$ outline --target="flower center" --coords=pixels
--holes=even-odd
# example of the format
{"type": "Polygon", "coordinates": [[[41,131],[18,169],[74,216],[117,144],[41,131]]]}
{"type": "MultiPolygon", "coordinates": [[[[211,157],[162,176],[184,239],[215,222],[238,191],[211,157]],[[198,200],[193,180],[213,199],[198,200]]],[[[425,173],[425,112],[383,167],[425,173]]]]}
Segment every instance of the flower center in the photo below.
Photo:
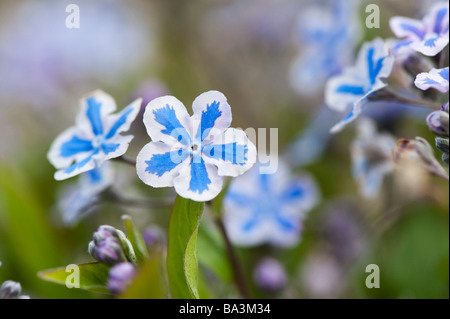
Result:
{"type": "Polygon", "coordinates": [[[93,148],[98,148],[102,145],[104,141],[104,137],[102,136],[97,136],[92,140],[92,144],[93,148]]]}
{"type": "Polygon", "coordinates": [[[195,152],[199,149],[198,145],[197,144],[193,144],[191,147],[192,151],[195,152]]]}

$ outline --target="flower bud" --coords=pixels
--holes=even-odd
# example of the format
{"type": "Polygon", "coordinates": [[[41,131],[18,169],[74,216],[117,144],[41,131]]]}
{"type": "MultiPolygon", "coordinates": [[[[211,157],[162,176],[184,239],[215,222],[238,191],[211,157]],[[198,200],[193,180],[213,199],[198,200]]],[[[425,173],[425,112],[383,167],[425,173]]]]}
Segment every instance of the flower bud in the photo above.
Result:
{"type": "Polygon", "coordinates": [[[447,138],[441,138],[439,137],[435,139],[435,142],[436,146],[441,152],[449,154],[449,139],[447,138]]]}
{"type": "Polygon", "coordinates": [[[417,138],[413,140],[403,139],[398,140],[397,145],[393,150],[393,156],[395,161],[398,162],[402,160],[408,160],[417,161],[421,162],[427,166],[435,162],[434,153],[432,148],[430,144],[424,139],[420,137],[415,137],[417,138]]]}
{"type": "Polygon", "coordinates": [[[277,260],[270,258],[265,258],[259,263],[255,269],[254,275],[254,279],[257,285],[262,289],[268,292],[274,292],[284,287],[286,283],[287,278],[285,270],[281,264],[277,260]]]}
{"type": "Polygon", "coordinates": [[[112,293],[116,294],[120,294],[126,291],[127,289],[133,281],[136,275],[137,271],[136,267],[132,264],[128,262],[124,262],[116,265],[109,270],[108,288],[112,293]]]}
{"type": "Polygon", "coordinates": [[[21,291],[22,289],[20,283],[8,280],[3,283],[0,289],[0,299],[29,299],[29,296],[27,296],[21,295],[21,291]]]}
{"type": "Polygon", "coordinates": [[[124,233],[111,226],[103,225],[99,227],[98,231],[94,233],[93,240],[89,243],[88,250],[89,254],[94,258],[99,261],[106,264],[113,265],[122,262],[130,261],[131,262],[136,263],[136,257],[132,245],[126,237],[124,233]]]}
{"type": "Polygon", "coordinates": [[[427,117],[426,121],[427,125],[431,131],[435,134],[439,136],[448,137],[449,135],[449,113],[448,113],[444,111],[435,111],[431,113],[427,117]]]}

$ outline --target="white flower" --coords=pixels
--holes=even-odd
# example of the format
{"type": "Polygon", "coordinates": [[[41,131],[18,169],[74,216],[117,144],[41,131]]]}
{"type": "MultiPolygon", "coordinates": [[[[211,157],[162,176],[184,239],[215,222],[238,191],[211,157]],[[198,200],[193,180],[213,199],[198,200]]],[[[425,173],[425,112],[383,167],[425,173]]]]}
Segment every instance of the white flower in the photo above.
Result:
{"type": "Polygon", "coordinates": [[[445,93],[449,91],[449,67],[438,69],[432,68],[429,73],[425,72],[421,73],[416,76],[415,83],[416,87],[422,90],[428,90],[429,88],[433,88],[440,91],[440,92],[445,93]]]}
{"type": "Polygon", "coordinates": [[[128,130],[136,117],[139,111],[141,103],[141,99],[137,99],[119,113],[115,114],[110,114],[116,110],[116,105],[111,96],[99,90],[97,90],[81,99],[81,108],[76,120],[76,125],[69,128],[59,135],[53,143],[48,154],[49,161],[59,170],[55,174],[55,180],[63,180],[93,169],[99,166],[105,161],[109,159],[119,157],[125,153],[131,140],[134,139],[132,135],[123,136],[120,133],[128,130]]]}
{"type": "Polygon", "coordinates": [[[153,187],[173,187],[180,196],[197,201],[209,201],[218,195],[222,189],[223,183],[223,176],[239,176],[252,167],[256,159],[256,148],[243,131],[229,127],[231,123],[231,109],[224,95],[217,91],[209,91],[198,96],[193,103],[193,110],[194,116],[190,117],[185,107],[179,100],[172,96],[164,96],[153,100],[147,105],[144,115],[144,123],[152,141],[143,147],[137,157],[137,174],[144,183],[153,187]]]}

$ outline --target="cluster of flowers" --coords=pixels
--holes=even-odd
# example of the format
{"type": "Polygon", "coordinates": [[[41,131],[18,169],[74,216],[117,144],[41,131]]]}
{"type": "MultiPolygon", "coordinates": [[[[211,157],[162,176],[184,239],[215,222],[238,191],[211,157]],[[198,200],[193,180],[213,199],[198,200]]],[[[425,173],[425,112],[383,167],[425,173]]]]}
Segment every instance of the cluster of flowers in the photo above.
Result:
{"type": "Polygon", "coordinates": [[[406,159],[417,161],[431,173],[448,180],[448,174],[434,158],[432,148],[424,138],[397,141],[387,133],[378,133],[375,124],[366,116],[379,105],[393,103],[397,104],[426,106],[434,110],[427,118],[426,122],[431,131],[437,135],[436,147],[443,152],[442,160],[448,165],[448,143],[449,131],[448,96],[439,93],[447,93],[449,89],[449,68],[446,60],[449,38],[449,5],[445,2],[440,2],[433,5],[421,21],[403,17],[391,17],[390,24],[392,31],[400,40],[390,39],[386,41],[379,38],[363,44],[359,52],[354,66],[346,68],[339,74],[332,77],[327,81],[325,91],[325,101],[330,109],[347,114],[330,129],[333,134],[339,132],[351,123],[361,117],[365,118],[357,122],[359,135],[352,146],[352,156],[354,164],[354,175],[360,184],[363,195],[370,197],[376,195],[382,183],[383,177],[394,169],[396,160],[406,159]],[[394,69],[397,73],[404,73],[407,80],[399,80],[392,76],[394,69]],[[434,92],[423,92],[429,94],[421,94],[419,90],[426,91],[434,88],[434,92]]]}

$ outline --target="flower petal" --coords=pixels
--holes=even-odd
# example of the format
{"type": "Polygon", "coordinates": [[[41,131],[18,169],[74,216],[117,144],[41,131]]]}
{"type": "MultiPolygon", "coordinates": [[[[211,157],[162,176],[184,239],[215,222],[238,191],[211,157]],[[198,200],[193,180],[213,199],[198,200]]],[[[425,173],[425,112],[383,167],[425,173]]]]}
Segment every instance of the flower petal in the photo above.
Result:
{"type": "Polygon", "coordinates": [[[139,112],[142,101],[142,99],[140,98],[134,101],[128,106],[121,111],[120,113],[112,115],[108,118],[108,122],[106,128],[106,132],[105,139],[109,139],[122,132],[128,131],[132,123],[136,117],[139,112]]]}
{"type": "Polygon", "coordinates": [[[330,133],[334,134],[339,132],[346,126],[350,123],[352,122],[361,114],[362,110],[362,104],[361,102],[358,102],[354,103],[350,112],[340,121],[336,124],[330,129],[330,133]]]}
{"type": "Polygon", "coordinates": [[[424,17],[423,21],[429,32],[431,32],[439,35],[443,33],[448,32],[449,22],[449,3],[444,1],[435,4],[432,6],[428,14],[424,17]]]}
{"type": "Polygon", "coordinates": [[[327,82],[325,93],[325,101],[328,107],[336,111],[343,112],[352,104],[359,99],[364,96],[365,92],[363,85],[359,80],[355,79],[353,75],[348,73],[344,73],[344,74],[333,77],[327,82]]]}
{"type": "Polygon", "coordinates": [[[99,149],[96,149],[87,156],[81,160],[78,161],[66,168],[58,171],[55,173],[54,178],[57,180],[64,180],[82,173],[86,172],[95,168],[96,166],[95,160],[95,156],[99,153],[99,149]]]}
{"type": "Polygon", "coordinates": [[[179,174],[174,180],[174,186],[177,193],[182,197],[191,199],[195,201],[209,201],[216,197],[222,189],[223,183],[223,178],[217,174],[217,169],[214,165],[206,163],[201,156],[195,161],[195,156],[190,159],[190,164],[185,166],[180,169],[179,174]]]}
{"type": "Polygon", "coordinates": [[[190,134],[192,130],[190,118],[184,105],[179,100],[172,96],[164,96],[152,100],[146,107],[143,120],[148,134],[154,142],[161,141],[169,144],[180,143],[184,145],[187,145],[191,143],[191,139],[190,134]]]}
{"type": "Polygon", "coordinates": [[[187,165],[188,163],[187,159],[189,154],[186,150],[180,149],[174,149],[165,143],[157,142],[150,142],[144,146],[144,147],[137,156],[136,165],[137,174],[144,183],[153,187],[168,187],[174,185],[174,179],[179,173],[181,168],[187,165]]]}
{"type": "Polygon", "coordinates": [[[448,32],[443,36],[439,36],[435,34],[429,34],[421,41],[413,42],[411,45],[412,48],[421,53],[428,56],[434,56],[443,50],[449,43],[448,32]]]}
{"type": "Polygon", "coordinates": [[[193,124],[196,129],[195,134],[195,140],[198,142],[208,140],[211,135],[217,135],[224,132],[230,125],[232,120],[231,109],[225,96],[220,91],[209,91],[202,94],[195,99],[193,103],[193,111],[194,113],[192,117],[193,124]]]}
{"type": "Polygon", "coordinates": [[[395,16],[390,19],[389,23],[392,31],[397,37],[402,38],[407,37],[405,38],[411,39],[418,40],[422,39],[425,35],[425,29],[423,24],[421,21],[405,17],[395,16]]]}
{"type": "Polygon", "coordinates": [[[87,156],[87,154],[93,150],[92,144],[90,140],[85,138],[82,133],[75,127],[71,127],[60,134],[55,140],[52,144],[49,151],[47,155],[48,159],[53,166],[58,169],[64,168],[69,166],[75,161],[81,160],[87,156]]]}
{"type": "Polygon", "coordinates": [[[449,91],[449,67],[442,69],[432,69],[429,73],[425,72],[418,74],[414,82],[417,87],[422,90],[428,90],[429,88],[433,88],[441,92],[445,93],[449,91]]]}
{"type": "Polygon", "coordinates": [[[252,167],[256,160],[256,146],[249,140],[244,131],[238,129],[230,128],[229,127],[221,137],[215,136],[212,144],[204,146],[202,152],[204,156],[204,160],[208,163],[214,164],[218,169],[218,174],[221,176],[231,176],[235,177],[242,174],[252,167]]]}
{"type": "Polygon", "coordinates": [[[97,90],[80,99],[80,110],[76,120],[76,125],[80,130],[84,131],[92,138],[104,134],[104,123],[107,116],[116,110],[116,105],[114,100],[111,96],[100,90],[97,90]]]}

